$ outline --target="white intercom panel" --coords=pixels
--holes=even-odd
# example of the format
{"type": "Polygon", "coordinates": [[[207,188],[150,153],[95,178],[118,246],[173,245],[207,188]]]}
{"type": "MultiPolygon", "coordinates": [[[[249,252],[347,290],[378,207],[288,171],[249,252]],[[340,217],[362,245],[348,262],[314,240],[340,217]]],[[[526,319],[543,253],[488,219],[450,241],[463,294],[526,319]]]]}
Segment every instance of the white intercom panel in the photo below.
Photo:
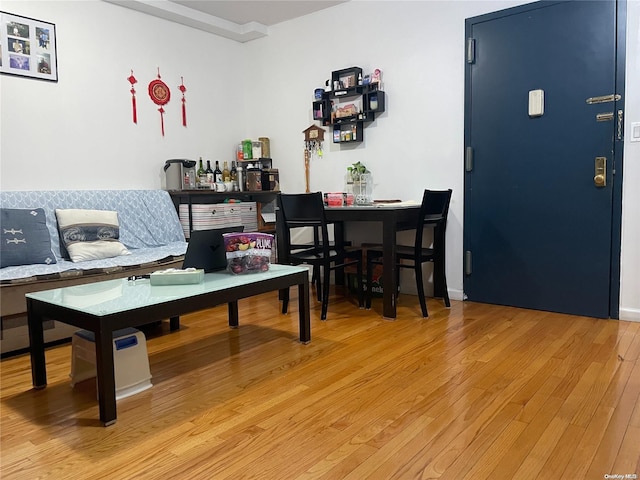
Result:
{"type": "Polygon", "coordinates": [[[540,89],[529,91],[528,115],[531,117],[538,117],[544,115],[544,90],[540,89]]]}

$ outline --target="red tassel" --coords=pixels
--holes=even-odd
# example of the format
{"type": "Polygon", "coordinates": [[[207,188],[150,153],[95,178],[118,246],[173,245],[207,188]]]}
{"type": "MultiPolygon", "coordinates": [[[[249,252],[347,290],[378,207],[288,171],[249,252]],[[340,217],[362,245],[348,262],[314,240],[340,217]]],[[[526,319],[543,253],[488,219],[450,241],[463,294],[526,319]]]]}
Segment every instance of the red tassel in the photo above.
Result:
{"type": "Polygon", "coordinates": [[[137,116],[136,99],[134,94],[132,97],[133,121],[133,123],[137,124],[137,116]]]}
{"type": "Polygon", "coordinates": [[[186,110],[185,101],[186,103],[185,96],[186,88],[184,85],[183,77],[181,77],[181,84],[178,88],[182,93],[182,123],[185,128],[187,126],[186,117],[186,110]]]}
{"type": "Polygon", "coordinates": [[[159,111],[161,115],[161,127],[162,135],[164,138],[165,133],[164,126],[163,116],[164,110],[162,107],[159,110],[159,111]]]}
{"type": "Polygon", "coordinates": [[[127,79],[131,85],[130,93],[132,94],[132,103],[133,117],[133,121],[136,125],[137,123],[137,117],[136,100],[135,95],[136,91],[134,87],[135,83],[137,83],[137,79],[135,78],[133,74],[133,70],[131,70],[131,74],[127,79]]]}

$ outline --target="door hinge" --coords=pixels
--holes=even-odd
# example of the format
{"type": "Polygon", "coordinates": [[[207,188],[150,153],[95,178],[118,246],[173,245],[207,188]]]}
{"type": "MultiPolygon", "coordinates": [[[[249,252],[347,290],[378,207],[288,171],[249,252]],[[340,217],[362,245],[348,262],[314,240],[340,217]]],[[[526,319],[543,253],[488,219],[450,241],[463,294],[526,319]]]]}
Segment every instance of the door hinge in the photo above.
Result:
{"type": "Polygon", "coordinates": [[[618,110],[617,113],[617,140],[622,140],[623,138],[623,110],[618,110]]]}
{"type": "Polygon", "coordinates": [[[467,63],[471,64],[475,62],[475,39],[471,38],[467,38],[467,63]]]}
{"type": "Polygon", "coordinates": [[[473,151],[472,147],[466,147],[465,150],[465,171],[470,173],[473,169],[473,151]]]}
{"type": "Polygon", "coordinates": [[[465,275],[468,275],[467,276],[472,274],[472,252],[470,251],[465,251],[465,275]]]}

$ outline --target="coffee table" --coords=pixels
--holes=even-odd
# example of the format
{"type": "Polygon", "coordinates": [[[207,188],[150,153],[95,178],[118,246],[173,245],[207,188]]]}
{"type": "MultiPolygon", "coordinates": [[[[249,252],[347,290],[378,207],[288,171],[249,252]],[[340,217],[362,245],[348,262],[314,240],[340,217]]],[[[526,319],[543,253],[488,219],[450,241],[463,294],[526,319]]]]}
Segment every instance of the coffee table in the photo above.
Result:
{"type": "MultiPolygon", "coordinates": [[[[206,274],[202,283],[191,285],[151,286],[149,280],[135,280],[120,279],[30,293],[26,294],[27,302],[32,378],[34,388],[39,389],[45,388],[47,383],[43,327],[43,319],[52,319],[93,332],[95,336],[97,381],[100,419],[104,426],[115,424],[117,418],[116,409],[114,363],[112,337],[114,331],[127,327],[133,327],[168,318],[176,319],[181,315],[228,303],[228,324],[235,329],[238,325],[238,300],[271,291],[287,289],[298,285],[299,328],[300,343],[310,343],[310,320],[308,271],[305,267],[271,264],[269,271],[243,275],[234,275],[224,272],[206,274]]],[[[284,314],[288,305],[283,305],[284,314]]]]}

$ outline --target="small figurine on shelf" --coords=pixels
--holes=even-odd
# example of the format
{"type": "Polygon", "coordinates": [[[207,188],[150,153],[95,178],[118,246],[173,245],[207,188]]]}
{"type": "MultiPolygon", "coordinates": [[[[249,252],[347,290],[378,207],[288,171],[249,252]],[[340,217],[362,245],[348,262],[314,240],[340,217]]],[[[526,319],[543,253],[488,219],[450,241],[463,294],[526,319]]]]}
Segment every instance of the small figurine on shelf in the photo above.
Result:
{"type": "Polygon", "coordinates": [[[371,76],[371,78],[370,82],[373,83],[381,83],[381,70],[376,68],[371,76]]]}
{"type": "Polygon", "coordinates": [[[382,86],[381,75],[382,73],[380,69],[375,69],[370,78],[370,89],[375,90],[383,90],[382,86]]]}

